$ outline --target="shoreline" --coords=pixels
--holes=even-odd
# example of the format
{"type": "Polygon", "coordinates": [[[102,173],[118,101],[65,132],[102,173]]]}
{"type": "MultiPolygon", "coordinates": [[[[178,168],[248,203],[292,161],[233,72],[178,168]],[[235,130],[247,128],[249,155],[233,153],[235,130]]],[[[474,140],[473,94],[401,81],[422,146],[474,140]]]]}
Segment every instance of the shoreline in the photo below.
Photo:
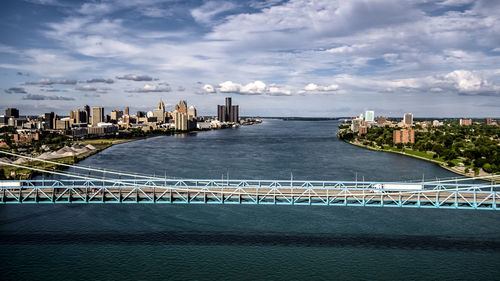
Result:
{"type": "MultiPolygon", "coordinates": [[[[226,128],[221,128],[206,130],[200,130],[177,132],[171,132],[163,134],[151,134],[151,135],[136,137],[119,139],[105,138],[87,139],[79,141],[76,141],[72,144],[91,145],[96,148],[90,152],[84,154],[50,159],[51,162],[55,162],[63,164],[75,164],[87,158],[115,145],[162,136],[174,136],[180,134],[196,134],[200,132],[227,129],[231,129],[234,127],[224,127],[226,128]]],[[[30,179],[42,173],[40,172],[31,170],[7,165],[0,165],[0,173],[3,173],[4,180],[21,179],[30,179]]],[[[55,171],[59,171],[67,168],[61,168],[60,165],[34,160],[36,161],[28,161],[22,165],[26,165],[35,168],[49,169],[55,171]]],[[[258,123],[244,124],[243,126],[262,124],[258,123]]]]}
{"type": "MultiPolygon", "coordinates": [[[[380,152],[385,152],[397,154],[407,156],[425,161],[436,164],[442,168],[459,175],[471,178],[475,177],[474,172],[466,173],[448,166],[447,168],[446,163],[436,160],[430,159],[416,155],[406,153],[399,151],[389,150],[377,148],[366,146],[360,143],[355,142],[351,142],[338,138],[344,142],[358,147],[380,152]]],[[[500,174],[499,176],[485,179],[480,179],[482,180],[495,183],[500,181],[500,174]]],[[[487,176],[492,175],[482,172],[477,176],[487,176]]]]}

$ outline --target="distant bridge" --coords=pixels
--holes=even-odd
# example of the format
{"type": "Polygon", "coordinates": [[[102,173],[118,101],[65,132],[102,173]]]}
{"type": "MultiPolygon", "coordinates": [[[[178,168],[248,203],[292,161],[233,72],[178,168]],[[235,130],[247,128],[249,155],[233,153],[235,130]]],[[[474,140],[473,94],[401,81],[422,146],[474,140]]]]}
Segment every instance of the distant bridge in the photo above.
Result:
{"type": "Polygon", "coordinates": [[[34,180],[0,181],[0,204],[110,204],[114,203],[145,204],[235,204],[266,205],[304,205],[327,206],[388,207],[481,210],[500,210],[500,191],[496,191],[493,184],[466,184],[429,182],[417,183],[422,190],[389,190],[379,189],[383,185],[396,185],[400,183],[337,181],[260,180],[237,180],[157,179],[90,179],[72,178],[60,180],[34,180]]]}

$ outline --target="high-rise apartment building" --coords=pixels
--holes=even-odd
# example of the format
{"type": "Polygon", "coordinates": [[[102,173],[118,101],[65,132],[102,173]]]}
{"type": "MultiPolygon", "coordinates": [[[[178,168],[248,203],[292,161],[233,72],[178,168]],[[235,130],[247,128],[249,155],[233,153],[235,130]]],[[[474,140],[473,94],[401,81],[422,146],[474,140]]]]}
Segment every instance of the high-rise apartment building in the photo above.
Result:
{"type": "Polygon", "coordinates": [[[459,123],[461,127],[462,126],[471,126],[472,124],[472,119],[460,119],[459,123]]]}
{"type": "Polygon", "coordinates": [[[408,129],[404,129],[396,130],[393,131],[393,142],[394,144],[403,143],[403,144],[408,143],[415,143],[415,132],[413,129],[409,128],[408,129]]]}
{"type": "Polygon", "coordinates": [[[230,97],[226,97],[226,101],[225,105],[218,105],[218,120],[221,122],[232,122],[236,123],[239,122],[239,106],[237,105],[232,105],[232,100],[230,97]]]}
{"type": "Polygon", "coordinates": [[[403,123],[406,125],[413,125],[413,114],[411,113],[406,113],[405,115],[404,113],[403,123]]]}
{"type": "Polygon", "coordinates": [[[97,124],[105,121],[104,116],[104,108],[102,107],[92,107],[91,110],[91,124],[93,127],[97,127],[97,124]]]}
{"type": "Polygon", "coordinates": [[[366,111],[365,114],[365,121],[368,122],[374,122],[374,111],[366,111]]]}

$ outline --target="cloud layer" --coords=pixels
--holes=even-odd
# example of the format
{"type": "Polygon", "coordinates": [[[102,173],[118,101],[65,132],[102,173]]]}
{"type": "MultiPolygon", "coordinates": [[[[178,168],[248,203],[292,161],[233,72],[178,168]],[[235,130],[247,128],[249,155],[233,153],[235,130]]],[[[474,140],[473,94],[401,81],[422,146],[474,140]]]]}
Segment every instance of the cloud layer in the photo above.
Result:
{"type": "Polygon", "coordinates": [[[405,1],[388,0],[366,1],[313,0],[265,1],[179,1],[160,0],[128,1],[108,0],[65,3],[58,1],[34,1],[6,6],[5,21],[24,31],[18,34],[8,33],[0,45],[0,85],[2,89],[0,106],[30,103],[22,100],[22,94],[65,90],[80,102],[120,106],[131,104],[143,107],[156,103],[154,95],[136,95],[132,93],[166,93],[174,99],[190,98],[199,100],[199,104],[212,103],[217,96],[239,94],[250,109],[306,115],[325,113],[354,114],[381,102],[380,110],[388,112],[399,111],[411,106],[429,115],[443,112],[427,104],[444,104],[441,108],[457,104],[464,99],[473,102],[461,112],[476,112],[480,114],[500,115],[500,15],[500,2],[487,0],[405,1]],[[260,97],[277,101],[265,103],[269,109],[260,106],[260,97]],[[497,105],[485,113],[482,104],[497,105]],[[33,14],[28,11],[43,9],[50,13],[33,14]],[[29,43],[22,39],[21,34],[32,39],[29,43]],[[173,85],[162,85],[166,80],[173,85]]]}

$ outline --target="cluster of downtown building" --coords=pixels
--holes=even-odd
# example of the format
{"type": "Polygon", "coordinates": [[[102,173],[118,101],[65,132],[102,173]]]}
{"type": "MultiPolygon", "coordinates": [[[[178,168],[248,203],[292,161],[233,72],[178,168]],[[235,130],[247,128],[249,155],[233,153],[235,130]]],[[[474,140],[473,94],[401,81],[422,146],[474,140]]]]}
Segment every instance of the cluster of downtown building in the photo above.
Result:
{"type": "Polygon", "coordinates": [[[202,130],[238,126],[240,122],[238,105],[232,105],[231,97],[226,97],[226,105],[218,105],[218,118],[206,118],[197,115],[197,109],[193,106],[188,107],[187,101],[182,100],[170,111],[166,110],[164,102],[160,100],[157,107],[151,111],[137,111],[135,115],[130,113],[129,107],[125,107],[124,110],[112,110],[109,115],[105,114],[104,107],[91,107],[86,105],[81,109],[70,110],[69,117],[60,117],[53,112],[47,113],[37,116],[20,116],[18,108],[7,108],[4,116],[0,116],[0,126],[10,126],[16,128],[14,139],[16,143],[30,143],[34,140],[39,140],[44,133],[57,133],[77,138],[97,137],[116,134],[123,129],[139,129],[144,131],[157,130],[166,130],[185,131],[202,130]]]}
{"type": "MultiPolygon", "coordinates": [[[[351,130],[359,136],[362,136],[367,134],[369,128],[373,126],[387,126],[396,128],[393,132],[393,144],[403,143],[401,144],[410,143],[415,143],[415,126],[419,126],[424,129],[431,127],[438,127],[443,125],[443,122],[438,120],[428,121],[414,122],[412,113],[405,113],[400,122],[390,122],[386,116],[379,116],[375,117],[374,111],[366,111],[363,119],[363,114],[360,115],[351,119],[351,130]]],[[[473,123],[472,119],[459,119],[459,126],[471,126],[473,123]]],[[[490,118],[485,118],[484,124],[494,126],[498,126],[498,123],[494,120],[490,118]]],[[[479,124],[478,122],[474,122],[479,124]]]]}

